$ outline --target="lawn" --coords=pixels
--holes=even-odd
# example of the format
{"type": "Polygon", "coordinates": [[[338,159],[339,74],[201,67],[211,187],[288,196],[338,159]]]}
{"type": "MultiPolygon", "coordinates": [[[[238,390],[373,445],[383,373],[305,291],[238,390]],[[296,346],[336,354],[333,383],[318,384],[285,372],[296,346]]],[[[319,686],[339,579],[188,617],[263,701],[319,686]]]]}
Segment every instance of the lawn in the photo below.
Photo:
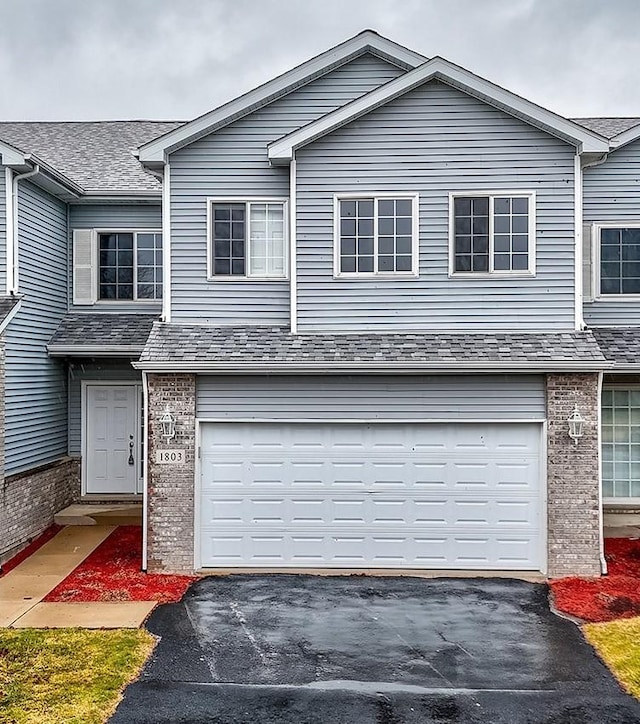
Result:
{"type": "Polygon", "coordinates": [[[92,630],[70,629],[44,630],[35,629],[13,630],[0,630],[0,723],[5,724],[102,724],[110,716],[119,701],[123,687],[135,678],[155,645],[155,639],[145,630],[92,630]]]}
{"type": "Polygon", "coordinates": [[[631,694],[640,699],[640,617],[604,623],[588,624],[584,626],[584,632],[587,639],[610,669],[624,688],[631,694]]]}

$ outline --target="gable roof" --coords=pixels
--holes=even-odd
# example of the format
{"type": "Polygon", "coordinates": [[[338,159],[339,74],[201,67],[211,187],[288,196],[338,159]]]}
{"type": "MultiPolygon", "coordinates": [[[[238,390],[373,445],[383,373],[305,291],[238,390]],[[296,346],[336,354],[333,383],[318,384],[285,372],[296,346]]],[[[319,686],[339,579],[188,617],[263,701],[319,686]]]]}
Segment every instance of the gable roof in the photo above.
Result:
{"type": "Polygon", "coordinates": [[[612,138],[621,133],[640,124],[640,117],[591,117],[587,118],[572,118],[571,120],[607,138],[612,138]]]}
{"type": "Polygon", "coordinates": [[[606,139],[582,126],[545,109],[470,72],[440,57],[434,57],[417,68],[270,144],[268,148],[268,157],[272,164],[285,164],[292,160],[295,150],[360,117],[431,80],[440,80],[551,134],[577,146],[581,152],[602,153],[609,151],[609,145],[606,139]]]}
{"type": "Polygon", "coordinates": [[[612,151],[622,147],[639,139],[640,139],[640,125],[635,125],[613,137],[610,142],[612,151]]]}
{"type": "Polygon", "coordinates": [[[54,168],[89,194],[147,193],[160,194],[161,186],[157,179],[145,172],[133,154],[139,145],[182,125],[182,121],[135,121],[46,122],[0,122],[0,139],[26,153],[34,155],[49,166],[54,168]]]}
{"type": "Polygon", "coordinates": [[[425,57],[386,38],[371,30],[365,30],[357,35],[245,94],[148,143],[140,146],[138,156],[141,162],[150,167],[163,166],[166,155],[264,106],[336,68],[366,53],[371,53],[406,70],[413,69],[424,63],[425,57]]]}

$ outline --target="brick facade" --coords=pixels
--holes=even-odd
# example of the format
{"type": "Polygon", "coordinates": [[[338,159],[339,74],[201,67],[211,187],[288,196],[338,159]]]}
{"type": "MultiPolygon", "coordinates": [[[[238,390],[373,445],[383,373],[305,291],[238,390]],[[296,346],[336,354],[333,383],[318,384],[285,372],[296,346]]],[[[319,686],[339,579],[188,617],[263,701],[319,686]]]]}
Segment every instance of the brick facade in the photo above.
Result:
{"type": "Polygon", "coordinates": [[[572,575],[596,576],[601,573],[600,552],[598,411],[598,374],[587,373],[583,374],[547,374],[547,410],[548,426],[547,449],[548,543],[548,576],[553,577],[572,575]],[[568,435],[568,420],[576,403],[584,420],[584,437],[575,444],[568,435]]]}
{"type": "Polygon", "coordinates": [[[149,435],[148,496],[148,571],[185,572],[192,571],[194,566],[194,490],[195,468],[195,411],[196,375],[178,374],[148,374],[149,391],[148,412],[149,435]],[[155,464],[156,452],[158,448],[173,449],[185,449],[187,462],[183,465],[155,464]],[[161,437],[161,427],[159,421],[167,405],[176,419],[176,437],[168,442],[161,437]]]}
{"type": "Polygon", "coordinates": [[[80,492],[80,481],[78,461],[70,458],[64,458],[50,464],[4,478],[2,489],[2,503],[0,513],[0,530],[2,534],[0,541],[0,562],[6,561],[52,524],[56,513],[78,499],[80,492]]]}

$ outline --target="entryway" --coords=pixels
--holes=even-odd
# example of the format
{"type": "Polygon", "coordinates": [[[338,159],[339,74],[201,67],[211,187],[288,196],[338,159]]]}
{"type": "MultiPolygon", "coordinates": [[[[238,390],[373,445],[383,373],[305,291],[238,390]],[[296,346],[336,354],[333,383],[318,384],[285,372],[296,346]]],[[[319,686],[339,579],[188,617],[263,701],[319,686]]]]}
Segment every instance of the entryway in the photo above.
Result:
{"type": "Polygon", "coordinates": [[[103,383],[85,382],[82,387],[83,405],[83,477],[82,492],[86,495],[134,495],[142,493],[143,464],[142,401],[141,385],[137,383],[103,383]]]}

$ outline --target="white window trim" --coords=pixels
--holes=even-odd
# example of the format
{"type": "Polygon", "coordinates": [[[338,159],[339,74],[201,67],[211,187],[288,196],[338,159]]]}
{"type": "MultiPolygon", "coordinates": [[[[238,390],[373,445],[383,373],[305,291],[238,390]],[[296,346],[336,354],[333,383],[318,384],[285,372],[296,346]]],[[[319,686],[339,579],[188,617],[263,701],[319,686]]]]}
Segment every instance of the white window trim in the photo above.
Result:
{"type": "Polygon", "coordinates": [[[448,200],[449,206],[449,268],[448,273],[449,277],[474,279],[502,277],[511,279],[516,278],[531,278],[536,276],[536,191],[508,190],[487,191],[475,190],[471,191],[450,192],[448,200]],[[455,270],[455,225],[454,202],[455,198],[468,198],[487,197],[489,201],[489,272],[461,272],[455,270]],[[494,201],[496,197],[525,198],[529,199],[529,221],[528,228],[529,248],[528,253],[529,265],[527,270],[493,270],[494,258],[494,201]]]}
{"type": "Polygon", "coordinates": [[[593,297],[594,301],[611,302],[616,302],[625,301],[636,302],[640,301],[640,294],[601,294],[601,229],[617,228],[640,228],[640,221],[628,222],[630,221],[622,221],[602,222],[597,222],[592,224],[592,246],[593,276],[594,292],[593,297]]]}
{"type": "Polygon", "coordinates": [[[419,277],[419,194],[402,192],[361,192],[334,193],[333,200],[333,248],[334,264],[333,275],[334,279],[413,279],[419,277]],[[412,267],[410,271],[395,272],[340,272],[340,212],[339,205],[341,200],[358,199],[374,199],[374,263],[377,264],[378,254],[378,240],[377,223],[378,219],[377,206],[377,199],[395,199],[410,200],[412,204],[412,267]]]}
{"type": "MultiPolygon", "coordinates": [[[[162,228],[149,229],[131,228],[94,228],[92,231],[94,235],[94,245],[96,257],[96,266],[95,270],[96,284],[96,293],[97,297],[95,305],[99,305],[112,306],[137,304],[148,305],[155,305],[162,304],[166,291],[164,269],[164,264],[161,265],[163,272],[162,286],[163,298],[145,299],[137,299],[137,243],[136,238],[137,234],[162,234],[162,228]],[[100,299],[100,249],[99,238],[101,234],[125,234],[130,232],[134,237],[134,248],[133,269],[134,281],[133,285],[134,289],[134,295],[132,299],[100,299]]],[[[163,239],[163,251],[164,249],[164,237],[163,239]]]]}
{"type": "MultiPolygon", "coordinates": [[[[206,217],[207,257],[207,281],[216,282],[253,281],[280,282],[289,280],[289,222],[289,197],[253,197],[249,196],[235,197],[206,197],[207,211],[206,217]],[[270,276],[245,274],[241,275],[213,275],[213,239],[212,206],[216,204],[283,204],[283,212],[284,256],[284,276],[270,276]]],[[[249,249],[250,242],[248,238],[244,241],[247,245],[245,251],[245,271],[248,267],[250,258],[249,249]]],[[[247,230],[249,225],[247,215],[247,230]]]]}
{"type": "MultiPolygon", "coordinates": [[[[640,503],[640,497],[606,497],[603,495],[602,501],[604,505],[632,506],[637,507],[640,503]]],[[[636,390],[640,389],[640,384],[636,383],[612,382],[603,383],[603,389],[612,390],[620,389],[625,390],[636,390]]],[[[600,457],[601,474],[602,472],[602,467],[604,462],[603,457],[603,447],[605,443],[601,439],[599,453],[600,457]]],[[[599,417],[602,415],[602,403],[600,403],[599,417]]],[[[619,228],[615,225],[610,228],[619,228]]],[[[607,224],[603,224],[605,229],[607,224]]],[[[602,421],[599,426],[603,426],[602,421]]],[[[602,487],[603,484],[601,480],[602,487]]]]}

